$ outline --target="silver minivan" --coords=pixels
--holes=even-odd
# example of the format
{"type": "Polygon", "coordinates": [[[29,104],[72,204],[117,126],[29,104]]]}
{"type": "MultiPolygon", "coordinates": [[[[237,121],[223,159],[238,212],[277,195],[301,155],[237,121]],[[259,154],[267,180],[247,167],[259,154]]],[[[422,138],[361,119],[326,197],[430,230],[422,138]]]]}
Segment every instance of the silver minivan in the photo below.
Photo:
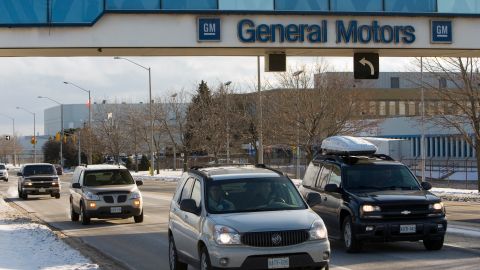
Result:
{"type": "Polygon", "coordinates": [[[169,254],[171,270],[187,269],[189,264],[204,269],[273,269],[292,268],[329,269],[330,246],[325,225],[322,219],[310,209],[290,179],[281,173],[263,166],[239,166],[237,167],[218,167],[195,169],[190,170],[183,175],[171,203],[169,219],[169,254]]]}

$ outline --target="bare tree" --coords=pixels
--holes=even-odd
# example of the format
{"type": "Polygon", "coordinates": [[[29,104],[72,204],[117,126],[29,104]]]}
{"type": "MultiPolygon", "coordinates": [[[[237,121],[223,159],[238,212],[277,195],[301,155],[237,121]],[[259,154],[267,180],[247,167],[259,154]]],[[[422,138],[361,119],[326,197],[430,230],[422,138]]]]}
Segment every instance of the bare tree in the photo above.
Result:
{"type": "Polygon", "coordinates": [[[267,128],[275,131],[271,140],[293,145],[297,145],[297,136],[307,156],[308,161],[313,159],[315,150],[324,138],[336,135],[351,135],[368,129],[378,124],[376,121],[369,121],[361,119],[358,107],[365,103],[367,96],[360,92],[352,90],[353,81],[344,74],[326,72],[330,69],[325,63],[321,62],[312,67],[302,66],[294,70],[290,67],[287,72],[278,74],[276,78],[278,82],[278,93],[269,100],[274,104],[268,106],[269,121],[273,124],[267,128]],[[294,72],[297,70],[304,70],[301,74],[294,72]]]}
{"type": "Polygon", "coordinates": [[[14,163],[15,156],[15,152],[17,155],[22,152],[22,147],[17,137],[16,136],[12,137],[10,134],[10,140],[6,140],[6,135],[2,135],[0,138],[0,159],[1,161],[6,163],[9,159],[11,163],[14,163]],[[13,141],[16,140],[15,142],[13,141]],[[14,148],[15,145],[15,150],[14,148]]]}
{"type": "MultiPolygon", "coordinates": [[[[440,126],[455,129],[475,151],[476,155],[477,168],[477,172],[480,167],[480,78],[479,70],[480,68],[480,59],[474,58],[425,58],[423,61],[425,70],[433,77],[438,79],[437,82],[444,80],[454,87],[446,87],[440,84],[435,85],[432,81],[423,83],[427,90],[441,101],[440,106],[435,113],[428,118],[428,121],[440,126]]],[[[478,190],[480,191],[480,173],[477,173],[478,190]]],[[[420,64],[420,59],[417,59],[417,64],[420,64]]]]}

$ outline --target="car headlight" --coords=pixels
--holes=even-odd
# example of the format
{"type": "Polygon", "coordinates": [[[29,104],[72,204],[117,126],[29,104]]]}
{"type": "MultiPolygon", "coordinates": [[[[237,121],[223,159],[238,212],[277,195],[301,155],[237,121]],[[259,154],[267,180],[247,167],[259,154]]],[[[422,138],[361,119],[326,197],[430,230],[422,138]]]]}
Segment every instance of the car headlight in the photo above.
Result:
{"type": "Polygon", "coordinates": [[[87,200],[98,201],[100,200],[100,197],[98,195],[94,194],[91,192],[86,192],[84,195],[87,200]]]}
{"type": "Polygon", "coordinates": [[[368,205],[363,205],[362,208],[363,213],[380,212],[381,210],[382,209],[378,206],[368,205]]]}
{"type": "Polygon", "coordinates": [[[139,192],[132,192],[131,195],[131,199],[140,199],[141,197],[141,193],[139,192]]]}
{"type": "Polygon", "coordinates": [[[440,203],[430,204],[429,208],[431,209],[429,210],[432,210],[436,212],[439,212],[444,210],[444,206],[442,202],[438,202],[440,203]]]}
{"type": "Polygon", "coordinates": [[[309,231],[310,239],[311,240],[322,240],[327,238],[327,230],[322,220],[316,220],[312,225],[309,231]]]}
{"type": "Polygon", "coordinates": [[[25,180],[23,184],[25,186],[31,186],[34,184],[29,180],[25,180]]]}
{"type": "Polygon", "coordinates": [[[241,238],[239,233],[235,230],[229,227],[221,225],[216,225],[214,228],[214,239],[217,244],[222,245],[237,245],[241,244],[240,238],[241,238]]]}

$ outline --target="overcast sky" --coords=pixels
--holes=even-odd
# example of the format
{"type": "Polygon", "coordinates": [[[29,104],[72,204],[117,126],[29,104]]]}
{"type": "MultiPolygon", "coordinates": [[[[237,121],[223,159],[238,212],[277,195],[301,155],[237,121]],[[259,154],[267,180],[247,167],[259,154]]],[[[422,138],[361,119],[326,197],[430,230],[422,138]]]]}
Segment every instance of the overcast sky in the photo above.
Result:
{"type": "MultiPolygon", "coordinates": [[[[17,110],[17,106],[23,107],[36,114],[37,132],[43,135],[43,114],[45,109],[56,106],[56,104],[46,99],[37,99],[39,95],[49,97],[65,104],[75,104],[86,103],[88,99],[88,94],[62,82],[69,81],[92,91],[92,97],[94,101],[108,100],[110,102],[144,102],[148,100],[148,72],[124,60],[116,60],[112,58],[72,57],[70,58],[0,58],[0,87],[1,99],[0,114],[14,117],[16,122],[16,131],[18,135],[33,135],[33,116],[25,111],[17,110]]],[[[131,59],[145,66],[152,66],[152,92],[154,97],[166,96],[183,89],[192,93],[200,80],[206,80],[211,87],[227,81],[232,81],[237,89],[247,92],[256,80],[256,57],[132,57],[131,59]]],[[[411,58],[383,58],[380,63],[381,71],[407,71],[411,58]]],[[[325,58],[326,62],[337,71],[352,71],[353,67],[352,58],[325,58]]],[[[12,134],[12,121],[6,117],[0,115],[0,134],[12,134]]],[[[319,58],[304,57],[302,58],[288,58],[288,65],[314,64],[319,58]]],[[[271,79],[271,75],[261,72],[263,76],[271,79]]]]}

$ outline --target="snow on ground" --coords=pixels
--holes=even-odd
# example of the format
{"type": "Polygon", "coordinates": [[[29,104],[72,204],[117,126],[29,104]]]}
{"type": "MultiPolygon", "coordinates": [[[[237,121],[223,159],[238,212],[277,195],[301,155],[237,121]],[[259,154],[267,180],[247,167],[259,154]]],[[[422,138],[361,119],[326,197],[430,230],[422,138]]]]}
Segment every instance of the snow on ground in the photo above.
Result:
{"type": "Polygon", "coordinates": [[[23,269],[27,270],[31,269],[54,270],[82,270],[99,269],[98,265],[92,263],[77,251],[71,248],[61,240],[46,226],[34,223],[30,220],[8,205],[0,197],[0,270],[9,269],[23,269]]]}
{"type": "Polygon", "coordinates": [[[432,188],[431,192],[445,200],[452,201],[457,201],[476,202],[480,202],[480,193],[476,190],[455,189],[447,188],[432,188]]]}
{"type": "Polygon", "coordinates": [[[180,179],[183,172],[180,170],[172,171],[174,170],[160,170],[159,173],[152,176],[151,177],[148,171],[131,172],[132,175],[135,180],[140,180],[144,181],[149,180],[157,181],[170,182],[176,182],[180,179]]]}

